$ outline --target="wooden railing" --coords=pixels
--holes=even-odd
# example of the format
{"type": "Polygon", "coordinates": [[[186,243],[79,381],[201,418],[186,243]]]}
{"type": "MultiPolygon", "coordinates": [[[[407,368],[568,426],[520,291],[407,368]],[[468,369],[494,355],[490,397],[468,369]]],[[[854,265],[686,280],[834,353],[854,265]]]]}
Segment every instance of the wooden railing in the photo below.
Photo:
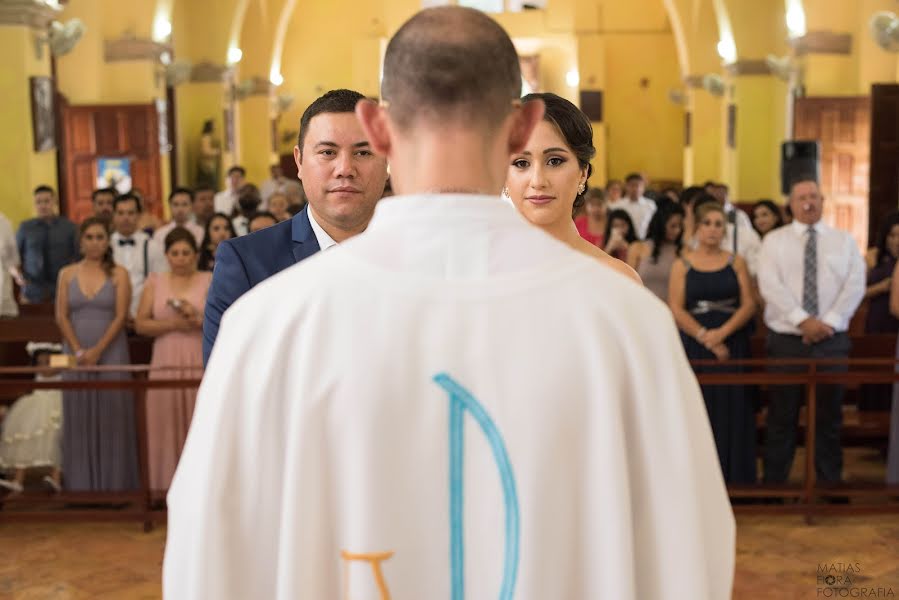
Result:
{"type": "MultiPolygon", "coordinates": [[[[84,389],[105,390],[127,390],[134,393],[140,473],[140,486],[138,490],[123,492],[74,492],[64,491],[54,494],[26,492],[0,499],[0,523],[4,521],[137,520],[143,522],[145,531],[150,531],[155,523],[165,521],[165,511],[158,503],[164,499],[164,490],[150,490],[149,479],[146,420],[146,390],[151,389],[170,389],[197,388],[202,380],[194,378],[147,379],[151,368],[147,365],[118,365],[70,369],[75,373],[129,373],[132,379],[79,381],[34,381],[33,374],[54,372],[48,368],[30,367],[0,367],[0,393],[25,394],[37,389],[72,390],[84,389]],[[33,379],[22,379],[23,375],[31,375],[33,379]]],[[[153,370],[176,373],[187,369],[165,368],[153,370]]]]}
{"type": "MultiPolygon", "coordinates": [[[[720,362],[715,360],[691,360],[691,366],[700,371],[696,374],[699,384],[714,385],[754,385],[758,386],[799,385],[804,387],[806,398],[804,479],[802,485],[755,485],[729,486],[728,490],[731,498],[775,498],[784,500],[784,504],[735,504],[735,512],[760,512],[801,513],[810,521],[815,515],[833,513],[866,513],[899,512],[899,486],[882,483],[849,483],[817,485],[814,462],[816,431],[817,385],[829,385],[858,386],[862,384],[892,383],[899,382],[899,361],[892,359],[745,359],[720,362]],[[868,504],[819,504],[818,499],[851,497],[881,500],[868,504]],[[741,372],[702,372],[702,368],[711,367],[723,371],[736,367],[747,369],[741,372]],[[784,372],[787,368],[799,371],[784,372]],[[830,370],[838,367],[845,370],[830,370]]],[[[889,435],[885,429],[883,435],[889,435]]]]}
{"type": "MultiPolygon", "coordinates": [[[[829,384],[850,385],[877,383],[893,383],[899,381],[899,361],[892,359],[809,360],[795,359],[749,359],[724,361],[692,361],[700,384],[721,385],[800,385],[805,388],[807,400],[805,436],[804,482],[800,485],[763,485],[729,486],[731,499],[757,498],[782,498],[783,504],[734,504],[735,512],[801,513],[809,522],[817,515],[832,513],[853,514],[899,512],[899,486],[888,486],[884,483],[857,483],[834,485],[818,485],[815,478],[814,455],[815,440],[816,386],[829,384]],[[822,504],[817,501],[833,497],[854,497],[877,501],[864,504],[822,504]],[[701,372],[706,367],[715,367],[717,371],[740,367],[742,372],[701,372]],[[837,366],[846,367],[848,371],[827,371],[837,366]],[[794,372],[782,372],[785,367],[802,370],[794,372]]],[[[27,492],[16,496],[0,499],[0,520],[132,519],[142,521],[147,530],[165,518],[165,510],[156,504],[164,498],[163,492],[149,489],[147,461],[147,440],[145,414],[147,389],[198,387],[200,379],[148,379],[149,366],[131,365],[127,366],[81,368],[73,370],[80,372],[128,372],[133,378],[124,380],[74,381],[37,381],[21,378],[47,369],[0,367],[0,392],[22,394],[38,389],[124,389],[134,392],[141,475],[141,488],[133,492],[62,493],[53,495],[27,492]],[[126,509],[70,508],[77,505],[92,504],[117,505],[125,503],[126,509]]]]}

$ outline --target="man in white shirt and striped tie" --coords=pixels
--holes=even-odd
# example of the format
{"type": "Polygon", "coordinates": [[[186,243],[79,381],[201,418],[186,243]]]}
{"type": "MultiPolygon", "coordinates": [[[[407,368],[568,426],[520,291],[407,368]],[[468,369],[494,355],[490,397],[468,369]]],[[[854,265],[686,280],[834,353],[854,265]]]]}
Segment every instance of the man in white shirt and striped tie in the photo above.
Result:
{"type": "MultiPolygon", "coordinates": [[[[801,177],[792,184],[789,200],[794,219],[792,224],[772,232],[763,239],[758,278],[761,295],[765,301],[765,322],[769,330],[767,349],[769,358],[847,358],[851,347],[847,331],[850,320],[862,300],[865,289],[865,263],[850,234],[824,224],[821,220],[824,199],[814,177],[801,177]]],[[[788,477],[795,452],[796,427],[802,391],[800,386],[773,386],[767,419],[767,437],[764,462],[764,479],[766,483],[785,483],[788,477]]],[[[815,463],[817,478],[825,482],[840,482],[842,463],[840,432],[843,390],[841,386],[817,386],[815,463]]],[[[818,370],[843,371],[845,366],[828,366],[818,370]]]]}

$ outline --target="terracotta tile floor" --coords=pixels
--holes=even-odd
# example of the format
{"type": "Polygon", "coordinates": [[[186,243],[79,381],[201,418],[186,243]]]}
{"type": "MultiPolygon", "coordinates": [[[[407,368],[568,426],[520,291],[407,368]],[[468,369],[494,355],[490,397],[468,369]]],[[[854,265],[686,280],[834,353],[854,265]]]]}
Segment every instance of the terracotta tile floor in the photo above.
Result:
{"type": "MultiPolygon", "coordinates": [[[[159,598],[161,566],[165,540],[165,527],[160,527],[145,535],[140,524],[127,522],[107,523],[0,523],[0,599],[31,600],[138,600],[159,598]]],[[[819,565],[838,563],[857,565],[859,571],[853,582],[856,588],[884,588],[880,595],[846,597],[899,598],[899,514],[818,518],[813,525],[807,525],[801,516],[738,515],[737,570],[733,597],[737,600],[813,599],[844,596],[819,594],[818,571],[819,565]]],[[[847,451],[847,479],[883,479],[882,463],[873,451],[860,449],[847,451]]],[[[801,451],[796,462],[801,465],[801,451]]]]}
{"type": "MultiPolygon", "coordinates": [[[[161,564],[165,538],[164,527],[144,535],[140,525],[129,523],[84,523],[80,524],[7,524],[0,526],[0,597],[18,600],[139,600],[159,598],[161,564]]],[[[799,599],[826,597],[818,594],[817,571],[819,564],[857,563],[860,568],[856,586],[892,588],[894,595],[879,597],[899,598],[899,515],[825,518],[808,527],[799,516],[738,516],[737,571],[733,597],[738,600],[799,599]]]]}

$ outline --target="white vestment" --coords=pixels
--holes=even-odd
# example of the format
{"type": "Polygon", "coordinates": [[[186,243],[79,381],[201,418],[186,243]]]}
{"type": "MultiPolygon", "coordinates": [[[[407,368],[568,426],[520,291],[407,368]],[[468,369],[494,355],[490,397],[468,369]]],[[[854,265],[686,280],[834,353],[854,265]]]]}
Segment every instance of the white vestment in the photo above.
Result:
{"type": "Polygon", "coordinates": [[[494,197],[446,195],[391,198],[380,202],[368,231],[282,272],[250,290],[227,311],[199,393],[191,430],[168,497],[168,540],[163,568],[166,599],[380,599],[465,598],[471,600],[730,599],[735,556],[735,526],[702,398],[668,308],[651,293],[588,256],[577,253],[526,222],[509,206],[494,197]]]}

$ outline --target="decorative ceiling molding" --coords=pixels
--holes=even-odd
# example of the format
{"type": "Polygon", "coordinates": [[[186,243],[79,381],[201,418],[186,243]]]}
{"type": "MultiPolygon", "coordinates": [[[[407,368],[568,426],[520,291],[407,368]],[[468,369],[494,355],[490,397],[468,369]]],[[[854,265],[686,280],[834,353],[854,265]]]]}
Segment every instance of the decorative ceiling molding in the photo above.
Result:
{"type": "Polygon", "coordinates": [[[41,0],[0,0],[0,25],[20,25],[27,26],[37,29],[45,29],[56,17],[62,10],[60,6],[49,4],[41,0]]]}
{"type": "Polygon", "coordinates": [[[852,33],[838,33],[830,31],[810,31],[801,37],[791,39],[790,43],[796,51],[798,55],[817,54],[831,54],[850,55],[852,44],[852,33]]]}
{"type": "Polygon", "coordinates": [[[735,76],[758,75],[771,75],[772,72],[766,60],[762,59],[745,59],[726,65],[726,69],[729,74],[735,76]]]}
{"type": "Polygon", "coordinates": [[[214,64],[210,62],[202,62],[193,66],[190,78],[190,82],[195,83],[221,83],[227,81],[230,77],[232,71],[228,66],[219,64],[214,64]]]}
{"type": "Polygon", "coordinates": [[[159,61],[163,53],[171,53],[171,46],[153,41],[148,39],[141,39],[124,37],[119,39],[105,41],[105,62],[134,61],[146,60],[155,61],[159,61]]]}

